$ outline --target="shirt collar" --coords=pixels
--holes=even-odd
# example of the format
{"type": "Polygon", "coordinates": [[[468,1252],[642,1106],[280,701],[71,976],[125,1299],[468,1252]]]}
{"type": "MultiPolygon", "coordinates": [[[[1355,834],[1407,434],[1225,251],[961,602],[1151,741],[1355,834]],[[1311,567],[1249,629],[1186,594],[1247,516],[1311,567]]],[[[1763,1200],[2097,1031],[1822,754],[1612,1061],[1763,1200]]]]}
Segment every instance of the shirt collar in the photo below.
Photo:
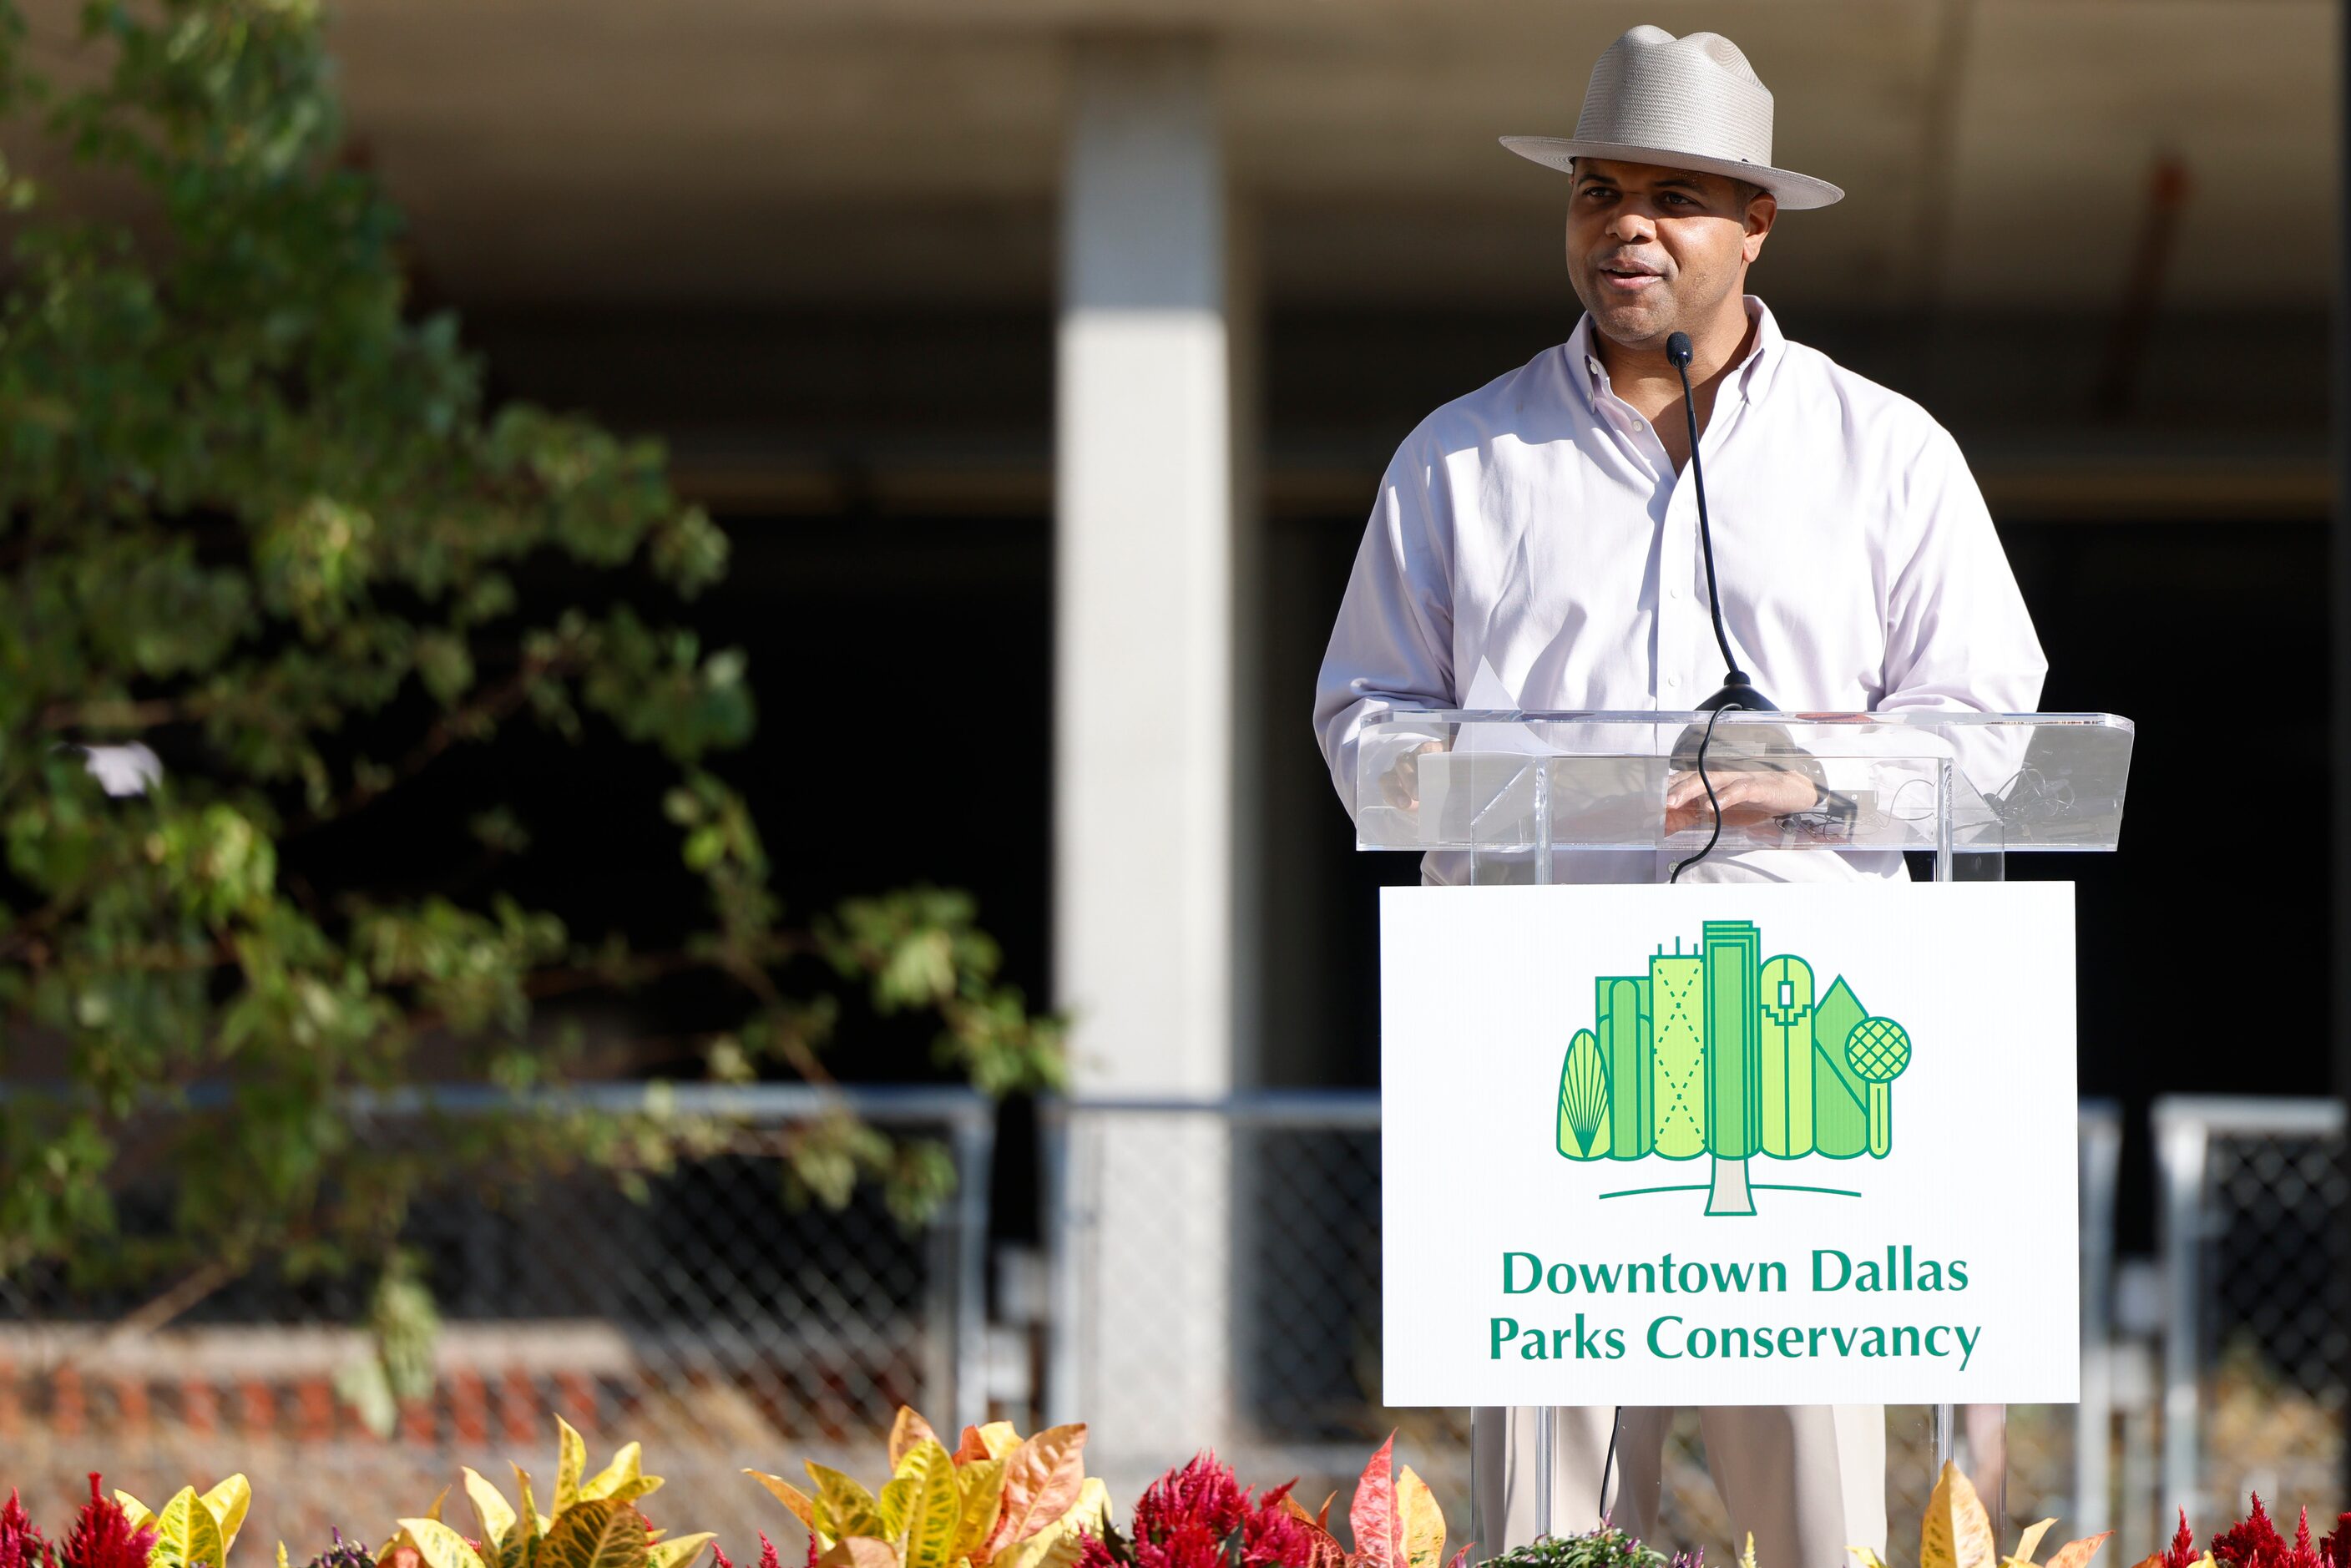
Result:
{"type": "MultiPolygon", "coordinates": [[[[1740,400],[1752,402],[1767,389],[1786,344],[1771,311],[1758,296],[1744,296],[1743,306],[1755,329],[1749,353],[1724,382],[1740,400]]],[[[1593,328],[1588,312],[1579,321],[1564,349],[1573,379],[1595,412],[1603,395],[1611,392],[1607,374],[1595,351],[1593,328]]]]}

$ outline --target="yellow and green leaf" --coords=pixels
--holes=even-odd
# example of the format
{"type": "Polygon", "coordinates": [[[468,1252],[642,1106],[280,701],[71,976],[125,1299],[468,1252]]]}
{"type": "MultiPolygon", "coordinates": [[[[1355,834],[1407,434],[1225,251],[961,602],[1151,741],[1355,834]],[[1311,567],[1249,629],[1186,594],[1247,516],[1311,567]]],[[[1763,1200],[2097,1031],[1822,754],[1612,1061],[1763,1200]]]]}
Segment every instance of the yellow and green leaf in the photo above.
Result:
{"type": "Polygon", "coordinates": [[[134,1531],[152,1524],[155,1517],[152,1511],[126,1491],[118,1489],[114,1494],[115,1500],[124,1511],[127,1521],[134,1531]]]}
{"type": "Polygon", "coordinates": [[[253,1494],[250,1483],[243,1473],[235,1473],[225,1479],[203,1495],[201,1500],[213,1516],[221,1536],[224,1553],[232,1549],[249,1512],[253,1494]]]}
{"type": "Polygon", "coordinates": [[[508,1535],[500,1554],[499,1568],[537,1568],[541,1542],[553,1521],[537,1511],[530,1477],[517,1465],[511,1465],[517,1486],[517,1524],[508,1535]]]}
{"type": "Polygon", "coordinates": [[[586,1453],[584,1441],[580,1433],[559,1416],[559,1469],[554,1500],[554,1512],[558,1520],[580,1500],[580,1483],[585,1471],[586,1453]]]}
{"type": "Polygon", "coordinates": [[[909,1488],[904,1506],[903,1532],[904,1568],[953,1568],[962,1510],[957,1474],[950,1453],[933,1437],[920,1440],[904,1458],[891,1486],[909,1488]]]}
{"type": "Polygon", "coordinates": [[[994,1560],[999,1568],[1073,1568],[1082,1552],[1082,1540],[1077,1529],[1056,1521],[1037,1533],[1001,1550],[994,1560]]]}
{"type": "Polygon", "coordinates": [[[434,1517],[401,1519],[400,1526],[429,1568],[487,1568],[482,1558],[456,1531],[434,1517]]]}
{"type": "Polygon", "coordinates": [[[2042,1520],[2028,1527],[2022,1531],[2016,1550],[2002,1560],[2001,1568],[2036,1568],[2034,1554],[2041,1540],[2056,1521],[2052,1518],[2042,1520]]]}
{"type": "Polygon", "coordinates": [[[880,1539],[884,1533],[874,1497],[854,1479],[839,1471],[809,1460],[804,1467],[818,1489],[814,1503],[814,1528],[838,1542],[853,1536],[880,1539]]]}
{"type": "MultiPolygon", "coordinates": [[[[820,1533],[813,1500],[792,1484],[774,1475],[756,1470],[745,1470],[747,1474],[757,1479],[782,1502],[804,1527],[820,1533]]],[[[830,1540],[820,1541],[820,1549],[831,1544],[830,1540]]]]}
{"type": "Polygon", "coordinates": [[[888,1443],[888,1459],[893,1474],[897,1472],[907,1456],[922,1442],[939,1442],[935,1431],[924,1418],[910,1406],[901,1406],[896,1414],[888,1443]]]}
{"type": "Polygon", "coordinates": [[[880,1524],[872,1533],[877,1538],[896,1543],[903,1540],[910,1506],[915,1490],[915,1482],[910,1479],[894,1479],[882,1487],[876,1497],[875,1513],[880,1524]]]}
{"type": "Polygon", "coordinates": [[[1110,1522],[1111,1503],[1106,1483],[1098,1478],[1088,1477],[1082,1481],[1077,1500],[1058,1522],[1082,1529],[1098,1537],[1102,1535],[1110,1522]]]}
{"type": "Polygon", "coordinates": [[[1395,1503],[1401,1527],[1405,1563],[1411,1568],[1441,1568],[1447,1530],[1441,1509],[1428,1485],[1407,1466],[1399,1470],[1395,1483],[1395,1503]]]}
{"type": "MultiPolygon", "coordinates": [[[[632,1441],[619,1449],[606,1468],[596,1476],[580,1485],[579,1497],[583,1500],[608,1499],[627,1500],[620,1496],[622,1488],[643,1479],[641,1444],[632,1441]]],[[[653,1488],[646,1488],[642,1490],[629,1493],[629,1497],[641,1496],[653,1488]]],[[[654,1486],[659,1486],[659,1478],[653,1478],[654,1486]]]]}
{"type": "Polygon", "coordinates": [[[652,1546],[647,1557],[647,1568],[687,1568],[701,1553],[704,1548],[716,1538],[712,1532],[697,1532],[652,1546]]]}
{"type": "Polygon", "coordinates": [[[157,1568],[222,1568],[226,1552],[217,1521],[191,1486],[175,1494],[153,1520],[158,1537],[148,1560],[157,1568]]]}
{"type": "Polygon", "coordinates": [[[503,1550],[507,1536],[517,1521],[515,1510],[496,1489],[471,1467],[462,1467],[463,1482],[480,1525],[483,1543],[501,1565],[504,1559],[503,1550]]]}
{"type": "Polygon", "coordinates": [[[606,1500],[580,1501],[558,1515],[539,1547],[539,1568],[645,1568],[651,1551],[644,1517],[632,1506],[606,1500]]]}
{"type": "Polygon", "coordinates": [[[1953,1462],[1946,1461],[1932,1494],[1921,1525],[1920,1568],[1997,1568],[2000,1561],[1989,1516],[1973,1485],[1953,1462]]]}
{"type": "Polygon", "coordinates": [[[1000,1513],[1005,1469],[1004,1460],[982,1459],[960,1464],[956,1469],[959,1500],[959,1513],[953,1551],[957,1558],[968,1558],[990,1537],[1000,1513]]]}

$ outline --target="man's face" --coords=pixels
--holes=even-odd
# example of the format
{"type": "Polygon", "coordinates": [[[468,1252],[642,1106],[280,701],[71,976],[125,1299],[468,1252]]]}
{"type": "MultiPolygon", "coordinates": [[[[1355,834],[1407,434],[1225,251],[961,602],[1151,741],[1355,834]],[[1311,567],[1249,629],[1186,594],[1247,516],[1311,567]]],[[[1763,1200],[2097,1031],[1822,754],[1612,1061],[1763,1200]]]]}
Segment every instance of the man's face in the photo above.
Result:
{"type": "Polygon", "coordinates": [[[1742,291],[1746,270],[1759,254],[1777,211],[1773,198],[1723,176],[1645,164],[1579,158],[1566,228],[1567,258],[1573,287],[1601,332],[1631,348],[1658,349],[1676,329],[1696,333],[1742,291]]]}

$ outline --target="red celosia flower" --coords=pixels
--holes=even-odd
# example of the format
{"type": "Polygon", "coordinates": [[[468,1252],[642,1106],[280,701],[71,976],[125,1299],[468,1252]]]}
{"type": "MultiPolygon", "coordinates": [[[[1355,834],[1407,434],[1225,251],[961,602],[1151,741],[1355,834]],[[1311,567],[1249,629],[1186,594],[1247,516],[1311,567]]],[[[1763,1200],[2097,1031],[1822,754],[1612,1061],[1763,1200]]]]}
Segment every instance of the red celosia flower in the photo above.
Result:
{"type": "Polygon", "coordinates": [[[1080,1541],[1080,1554],[1074,1568],[1122,1568],[1104,1542],[1092,1532],[1081,1529],[1079,1533],[1080,1541]]]}
{"type": "Polygon", "coordinates": [[[2320,1544],[2319,1561],[2328,1568],[2351,1568],[2351,1511],[2339,1515],[2335,1529],[2324,1537],[2320,1544]]]}
{"type": "Polygon", "coordinates": [[[2226,1568],[2326,1568],[2311,1539],[2306,1510],[2302,1511],[2295,1540],[2290,1546],[2278,1533],[2257,1493],[2253,1496],[2252,1513],[2236,1526],[2214,1538],[2211,1548],[2215,1559],[2226,1568]]]}
{"type": "Polygon", "coordinates": [[[60,1554],[66,1568],[145,1568],[158,1534],[152,1525],[134,1528],[123,1506],[102,1494],[99,1472],[89,1473],[91,1500],[81,1508],[66,1539],[60,1554]]]}
{"type": "Polygon", "coordinates": [[[1263,1501],[1245,1518],[1240,1559],[1243,1568],[1305,1568],[1313,1558],[1313,1542],[1307,1525],[1280,1506],[1290,1487],[1286,1485],[1263,1501]]]}
{"type": "Polygon", "coordinates": [[[2179,1511],[2179,1525],[2168,1547],[2160,1556],[2161,1568],[2191,1568],[2199,1559],[2195,1548],[2193,1532],[2189,1523],[2183,1508],[2179,1511]]]}
{"type": "MultiPolygon", "coordinates": [[[[778,1552],[768,1536],[760,1531],[761,1552],[758,1568],[780,1568],[778,1552]]],[[[710,1549],[717,1568],[735,1568],[733,1564],[715,1542],[710,1549]]],[[[814,1538],[811,1533],[808,1554],[810,1568],[813,1567],[820,1554],[814,1538]]]]}
{"type": "MultiPolygon", "coordinates": [[[[1204,1451],[1180,1469],[1167,1472],[1152,1484],[1134,1506],[1131,1559],[1135,1568],[1308,1568],[1314,1557],[1313,1532],[1287,1511],[1288,1484],[1256,1500],[1212,1451],[1204,1451]]],[[[1117,1568],[1121,1558],[1105,1543],[1090,1540],[1081,1545],[1081,1568],[1117,1568]]]]}
{"type": "Polygon", "coordinates": [[[1249,1507],[1249,1492],[1239,1486],[1231,1469],[1217,1460],[1213,1450],[1206,1450],[1177,1470],[1170,1471],[1153,1482],[1134,1506],[1134,1531],[1138,1550],[1145,1543],[1172,1545],[1178,1533],[1204,1531],[1218,1546],[1238,1529],[1249,1507]]]}
{"type": "Polygon", "coordinates": [[[26,1514],[16,1491],[12,1490],[11,1496],[5,1507],[0,1507],[0,1568],[49,1568],[53,1561],[50,1547],[26,1514]]]}

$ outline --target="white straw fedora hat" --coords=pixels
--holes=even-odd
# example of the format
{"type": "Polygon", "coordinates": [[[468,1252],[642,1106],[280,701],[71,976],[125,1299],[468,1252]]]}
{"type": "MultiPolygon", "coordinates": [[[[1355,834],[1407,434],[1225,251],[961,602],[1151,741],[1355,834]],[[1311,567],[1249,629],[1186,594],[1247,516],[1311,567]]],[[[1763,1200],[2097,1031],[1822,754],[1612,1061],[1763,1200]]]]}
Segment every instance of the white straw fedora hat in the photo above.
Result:
{"type": "Polygon", "coordinates": [[[1773,99],[1735,43],[1717,34],[1698,31],[1679,38],[1653,25],[1631,28],[1608,47],[1593,68],[1573,138],[1504,136],[1502,143],[1523,157],[1565,171],[1582,156],[1687,169],[1745,180],[1768,191],[1787,209],[1818,208],[1839,201],[1844,193],[1834,183],[1771,165],[1773,99]]]}

